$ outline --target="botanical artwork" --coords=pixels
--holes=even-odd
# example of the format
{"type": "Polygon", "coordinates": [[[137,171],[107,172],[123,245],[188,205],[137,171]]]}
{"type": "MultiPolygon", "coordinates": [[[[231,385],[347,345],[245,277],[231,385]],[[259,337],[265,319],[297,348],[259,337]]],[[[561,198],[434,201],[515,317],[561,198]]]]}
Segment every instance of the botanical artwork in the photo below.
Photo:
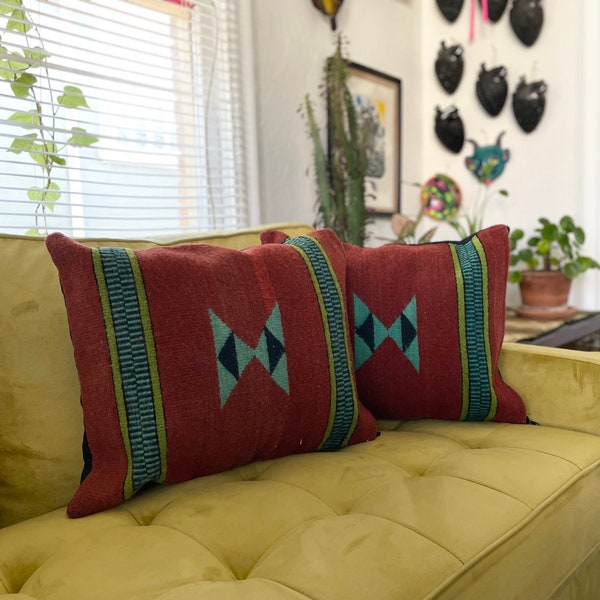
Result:
{"type": "Polygon", "coordinates": [[[384,177],[386,164],[385,147],[385,139],[386,135],[385,122],[385,103],[381,100],[377,98],[372,98],[364,94],[356,94],[353,98],[357,113],[358,120],[363,126],[367,132],[367,152],[368,166],[366,174],[369,177],[380,178],[384,177]]]}
{"type": "Polygon", "coordinates": [[[367,133],[366,147],[368,163],[366,176],[371,179],[374,189],[374,196],[370,208],[378,213],[391,214],[399,209],[400,200],[400,81],[394,78],[365,67],[352,63],[349,69],[348,87],[353,99],[358,121],[367,133]]]}

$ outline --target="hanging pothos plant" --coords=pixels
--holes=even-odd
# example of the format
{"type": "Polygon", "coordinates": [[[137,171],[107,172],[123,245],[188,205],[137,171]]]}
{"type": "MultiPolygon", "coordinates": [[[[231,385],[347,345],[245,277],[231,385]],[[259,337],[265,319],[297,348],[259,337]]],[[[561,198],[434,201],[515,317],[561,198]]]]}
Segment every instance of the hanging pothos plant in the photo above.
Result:
{"type": "Polygon", "coordinates": [[[365,178],[368,167],[367,149],[369,141],[368,125],[359,121],[352,96],[347,86],[348,72],[348,60],[343,56],[342,39],[338,37],[337,46],[334,55],[327,59],[325,66],[325,77],[323,93],[327,108],[327,123],[328,149],[324,149],[312,102],[307,94],[300,110],[307,121],[309,136],[313,143],[313,157],[318,196],[319,225],[333,229],[339,238],[343,241],[362,246],[364,242],[367,217],[367,210],[365,202],[365,178]]]}
{"type": "Polygon", "coordinates": [[[39,183],[27,189],[27,196],[35,205],[35,227],[29,230],[26,234],[39,235],[48,234],[47,213],[53,212],[55,204],[61,196],[61,189],[55,177],[55,168],[67,166],[66,149],[70,146],[90,146],[99,140],[81,127],[73,127],[68,130],[57,128],[57,119],[61,110],[90,108],[81,89],[73,85],[67,85],[59,92],[54,89],[48,60],[51,55],[46,49],[38,28],[31,18],[30,12],[21,0],[5,0],[0,7],[0,13],[5,19],[4,27],[0,31],[0,77],[7,82],[15,98],[30,101],[30,110],[18,110],[9,116],[8,120],[27,131],[24,135],[15,136],[7,151],[17,154],[26,153],[39,169],[39,183]],[[18,49],[9,51],[6,46],[18,49]]]}

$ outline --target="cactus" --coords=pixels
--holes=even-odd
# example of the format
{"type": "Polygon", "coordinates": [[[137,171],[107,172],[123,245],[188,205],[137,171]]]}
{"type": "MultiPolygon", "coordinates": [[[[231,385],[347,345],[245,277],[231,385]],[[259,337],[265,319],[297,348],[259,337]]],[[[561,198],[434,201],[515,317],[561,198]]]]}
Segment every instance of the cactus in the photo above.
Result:
{"type": "Polygon", "coordinates": [[[308,94],[305,99],[302,111],[307,122],[309,136],[313,143],[313,158],[318,197],[318,224],[332,229],[342,241],[361,246],[364,244],[367,213],[365,202],[365,178],[368,167],[367,151],[368,135],[366,126],[360,123],[354,106],[352,97],[347,85],[348,73],[348,61],[343,54],[341,37],[338,38],[335,54],[327,59],[325,66],[324,96],[326,101],[327,117],[328,148],[325,152],[321,139],[321,131],[316,120],[313,105],[308,94]]]}

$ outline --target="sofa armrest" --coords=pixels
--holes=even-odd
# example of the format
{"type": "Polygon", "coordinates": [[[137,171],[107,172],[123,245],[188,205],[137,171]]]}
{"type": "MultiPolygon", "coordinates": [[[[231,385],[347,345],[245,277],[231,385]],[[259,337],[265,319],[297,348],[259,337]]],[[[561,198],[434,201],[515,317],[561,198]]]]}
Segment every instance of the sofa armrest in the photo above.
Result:
{"type": "Polygon", "coordinates": [[[569,350],[506,342],[503,346],[499,366],[504,380],[523,396],[529,418],[543,425],[566,428],[600,435],[600,353],[569,350]]]}

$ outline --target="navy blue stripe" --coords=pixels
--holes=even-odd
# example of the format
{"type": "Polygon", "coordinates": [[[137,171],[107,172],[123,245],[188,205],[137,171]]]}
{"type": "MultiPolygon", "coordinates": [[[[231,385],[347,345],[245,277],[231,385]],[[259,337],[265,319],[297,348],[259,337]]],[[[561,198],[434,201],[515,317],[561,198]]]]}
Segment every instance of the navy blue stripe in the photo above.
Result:
{"type": "Polygon", "coordinates": [[[134,492],[148,482],[159,478],[161,474],[161,465],[160,450],[157,432],[151,379],[145,343],[142,321],[134,276],[127,251],[121,248],[103,247],[99,249],[109,297],[110,307],[114,325],[127,419],[127,427],[130,440],[132,463],[132,483],[134,492]]]}

